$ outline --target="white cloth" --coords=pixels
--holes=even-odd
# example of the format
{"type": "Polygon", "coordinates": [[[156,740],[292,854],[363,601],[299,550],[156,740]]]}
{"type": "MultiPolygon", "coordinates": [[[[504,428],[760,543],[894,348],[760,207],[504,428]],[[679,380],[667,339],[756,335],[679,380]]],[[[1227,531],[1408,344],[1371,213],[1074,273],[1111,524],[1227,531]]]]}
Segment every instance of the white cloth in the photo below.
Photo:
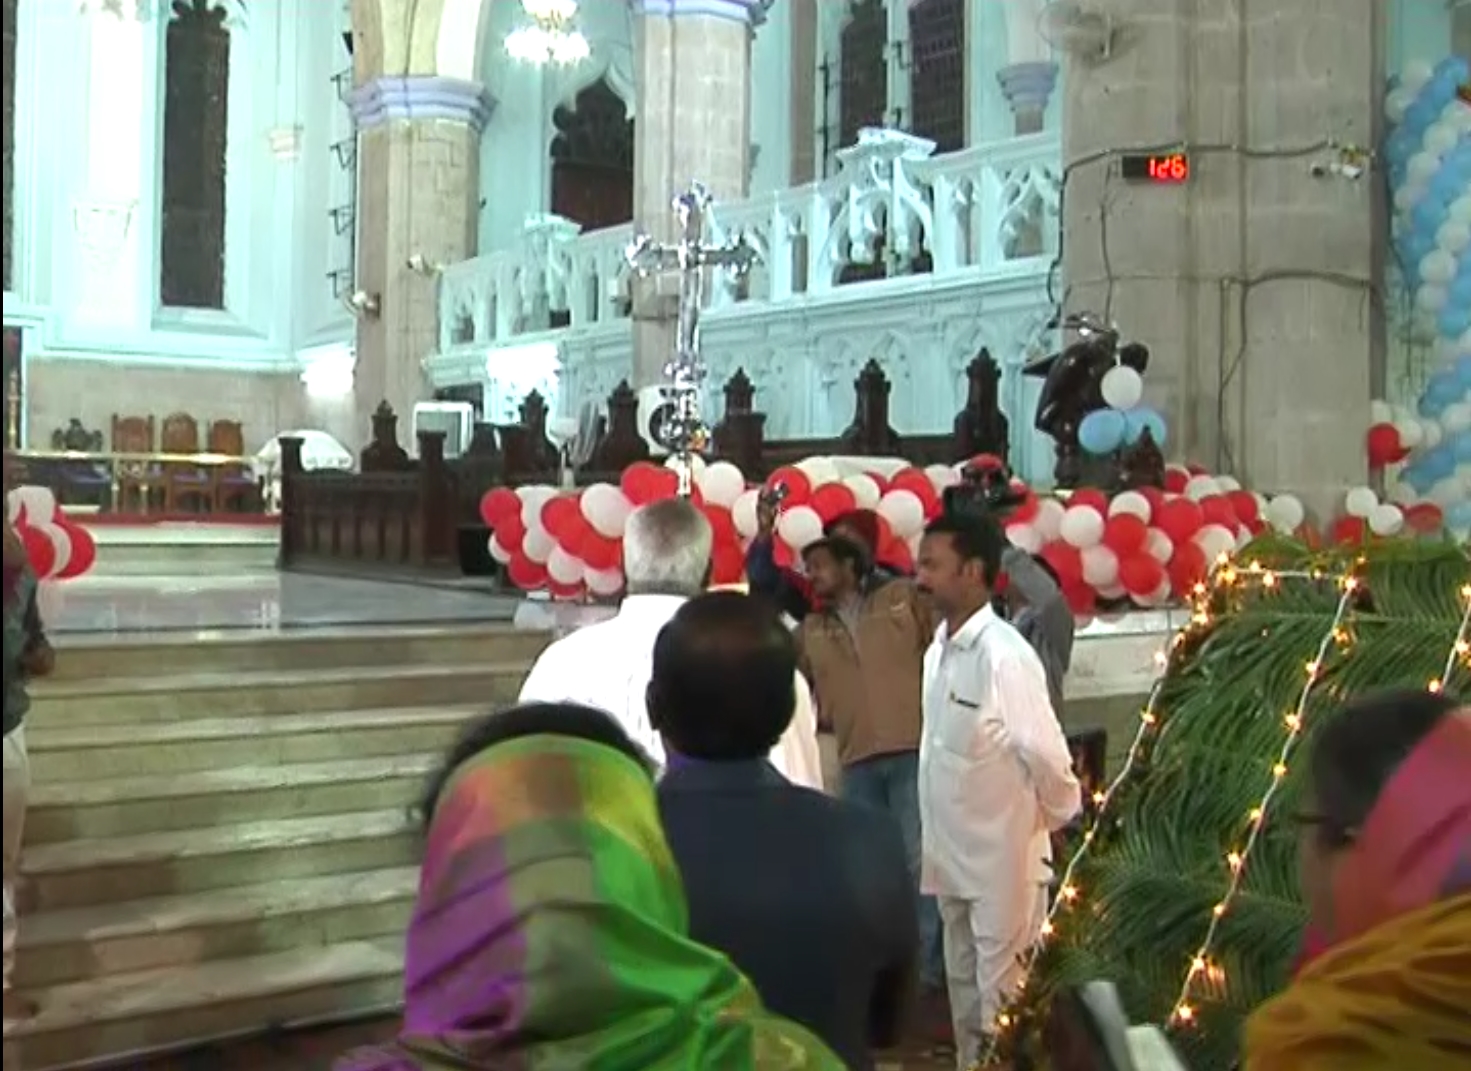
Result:
{"type": "Polygon", "coordinates": [[[24,728],[19,727],[3,737],[3,987],[10,990],[13,971],[17,929],[15,896],[30,778],[24,728]]]}
{"type": "MultiPolygon", "coordinates": [[[[629,735],[662,767],[666,759],[662,741],[650,724],[645,694],[652,674],[652,653],[659,632],[686,600],[679,596],[637,595],[625,598],[614,618],[580,628],[552,644],[538,658],[521,689],[520,702],[575,702],[609,711],[629,735]]],[[[821,790],[823,786],[821,758],[817,742],[815,710],[809,686],[799,673],[795,676],[796,706],[791,725],[769,757],[773,765],[794,784],[821,790]]]]}
{"type": "Polygon", "coordinates": [[[945,927],[947,965],[952,961],[952,943],[969,931],[976,968],[962,973],[980,987],[979,998],[951,991],[952,1005],[970,1003],[966,1032],[987,1032],[1011,981],[1015,958],[1039,935],[1043,917],[1037,910],[1051,878],[1050,832],[1067,824],[1081,810],[1081,793],[1063,730],[1051,705],[1044,666],[1024,637],[986,606],[950,636],[943,623],[925,656],[922,694],[924,719],[919,761],[919,795],[922,841],[921,889],[952,903],[945,927]]]}
{"type": "Polygon", "coordinates": [[[984,901],[939,897],[937,902],[941,920],[947,989],[959,1067],[963,1071],[978,1065],[985,1049],[987,1035],[1003,1010],[1003,997],[1014,993],[1024,980],[1023,957],[1037,936],[1047,911],[1047,891],[1044,885],[1035,888],[1031,912],[1016,919],[1012,933],[997,934],[984,901]]]}

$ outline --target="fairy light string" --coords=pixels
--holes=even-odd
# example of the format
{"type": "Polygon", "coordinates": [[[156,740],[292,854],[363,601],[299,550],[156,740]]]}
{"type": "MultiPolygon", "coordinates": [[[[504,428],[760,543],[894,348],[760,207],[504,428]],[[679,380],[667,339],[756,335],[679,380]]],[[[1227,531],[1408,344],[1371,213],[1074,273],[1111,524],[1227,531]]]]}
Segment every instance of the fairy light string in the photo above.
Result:
{"type": "Polygon", "coordinates": [[[1465,665],[1471,665],[1471,584],[1466,584],[1459,590],[1460,599],[1465,605],[1456,635],[1439,676],[1430,682],[1429,687],[1430,692],[1439,693],[1449,684],[1459,662],[1465,665]]]}
{"type": "Polygon", "coordinates": [[[1242,886],[1250,857],[1259,840],[1272,804],[1286,779],[1289,761],[1302,735],[1307,704],[1324,673],[1324,662],[1335,642],[1345,642],[1342,625],[1360,587],[1359,579],[1350,572],[1339,579],[1340,596],[1330,625],[1319,643],[1314,658],[1306,665],[1306,678],[1294,708],[1284,719],[1286,733],[1271,771],[1270,780],[1260,800],[1248,816],[1246,843],[1227,854],[1226,861],[1230,877],[1225,893],[1212,909],[1206,933],[1190,962],[1170,1018],[1173,1025],[1192,1024],[1197,1013],[1191,1002],[1201,978],[1219,978],[1222,973],[1211,965],[1210,958],[1220,928],[1242,886]]]}

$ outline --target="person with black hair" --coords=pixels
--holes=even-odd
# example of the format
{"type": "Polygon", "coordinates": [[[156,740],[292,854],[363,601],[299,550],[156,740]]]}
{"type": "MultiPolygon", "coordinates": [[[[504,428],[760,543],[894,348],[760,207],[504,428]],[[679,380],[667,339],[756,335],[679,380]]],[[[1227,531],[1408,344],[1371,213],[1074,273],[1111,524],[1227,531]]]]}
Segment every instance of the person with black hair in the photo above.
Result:
{"type": "Polygon", "coordinates": [[[896,1044],[909,1007],[918,951],[918,935],[905,849],[896,827],[875,821],[865,809],[789,783],[765,759],[792,717],[797,648],[773,605],[740,593],[714,592],[686,602],[661,631],[655,645],[647,701],[651,722],[669,747],[669,768],[657,788],[661,817],[689,899],[691,937],[726,954],[755,984],[770,1009],[813,1030],[855,1071],[872,1068],[871,1050],[896,1044]]]}
{"type": "Polygon", "coordinates": [[[1036,651],[1046,671],[1050,698],[1055,712],[1062,713],[1065,681],[1070,665],[1076,630],[1076,620],[1055,572],[1045,560],[1014,546],[1007,546],[1001,556],[1001,568],[1007,582],[1002,599],[1005,605],[1008,619],[1036,651]]]}
{"type": "Polygon", "coordinates": [[[1081,810],[1081,790],[1061,725],[1051,703],[1046,672],[1032,645],[992,609],[992,598],[1007,540],[990,516],[951,512],[929,525],[922,539],[917,562],[919,586],[931,595],[942,621],[925,656],[923,678],[924,730],[920,746],[918,783],[923,835],[922,889],[937,896],[944,935],[946,970],[959,1066],[967,1069],[978,1060],[1003,1005],[1022,981],[1021,958],[1041,933],[1051,876],[1051,833],[1067,825],[1081,810]]]}

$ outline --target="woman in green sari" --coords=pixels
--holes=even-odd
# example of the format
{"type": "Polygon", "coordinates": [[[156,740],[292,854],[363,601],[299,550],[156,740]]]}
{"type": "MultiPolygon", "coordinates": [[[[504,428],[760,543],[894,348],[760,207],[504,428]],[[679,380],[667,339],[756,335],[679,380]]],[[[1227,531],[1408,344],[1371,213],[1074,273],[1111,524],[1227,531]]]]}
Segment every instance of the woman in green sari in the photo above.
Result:
{"type": "Polygon", "coordinates": [[[567,704],[518,707],[477,724],[457,746],[426,801],[428,845],[406,948],[404,1028],[394,1045],[352,1054],[337,1063],[337,1071],[839,1071],[843,1065],[809,1031],[765,1012],[753,988],[722,955],[689,940],[684,894],[659,822],[650,768],[618,726],[602,712],[567,704]]]}

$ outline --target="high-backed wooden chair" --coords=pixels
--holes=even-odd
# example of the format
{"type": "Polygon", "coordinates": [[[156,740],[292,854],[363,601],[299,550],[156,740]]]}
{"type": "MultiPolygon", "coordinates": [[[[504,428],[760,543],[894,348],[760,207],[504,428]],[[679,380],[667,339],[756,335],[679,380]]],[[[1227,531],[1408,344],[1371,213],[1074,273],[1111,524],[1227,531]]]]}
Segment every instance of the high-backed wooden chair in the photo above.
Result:
{"type": "MultiPolygon", "coordinates": [[[[223,465],[215,468],[212,499],[214,511],[218,513],[234,511],[247,512],[257,501],[257,482],[245,465],[223,465]]],[[[244,443],[242,425],[238,420],[215,420],[208,427],[206,449],[208,453],[237,457],[244,457],[244,443]]]]}
{"type": "MultiPolygon", "coordinates": [[[[134,459],[114,462],[113,474],[117,509],[125,513],[132,502],[140,512],[147,512],[152,491],[159,486],[162,475],[158,465],[150,459],[140,457],[134,459]]],[[[114,454],[153,455],[155,448],[155,422],[153,417],[112,415],[110,449],[114,454]]]]}
{"type": "MultiPolygon", "coordinates": [[[[209,467],[183,462],[165,462],[164,470],[165,512],[170,513],[181,512],[182,505],[191,504],[200,512],[204,512],[212,501],[213,475],[209,467]]],[[[188,413],[176,412],[165,417],[162,423],[160,438],[160,452],[167,455],[192,455],[200,453],[200,438],[198,422],[188,413]]]]}

